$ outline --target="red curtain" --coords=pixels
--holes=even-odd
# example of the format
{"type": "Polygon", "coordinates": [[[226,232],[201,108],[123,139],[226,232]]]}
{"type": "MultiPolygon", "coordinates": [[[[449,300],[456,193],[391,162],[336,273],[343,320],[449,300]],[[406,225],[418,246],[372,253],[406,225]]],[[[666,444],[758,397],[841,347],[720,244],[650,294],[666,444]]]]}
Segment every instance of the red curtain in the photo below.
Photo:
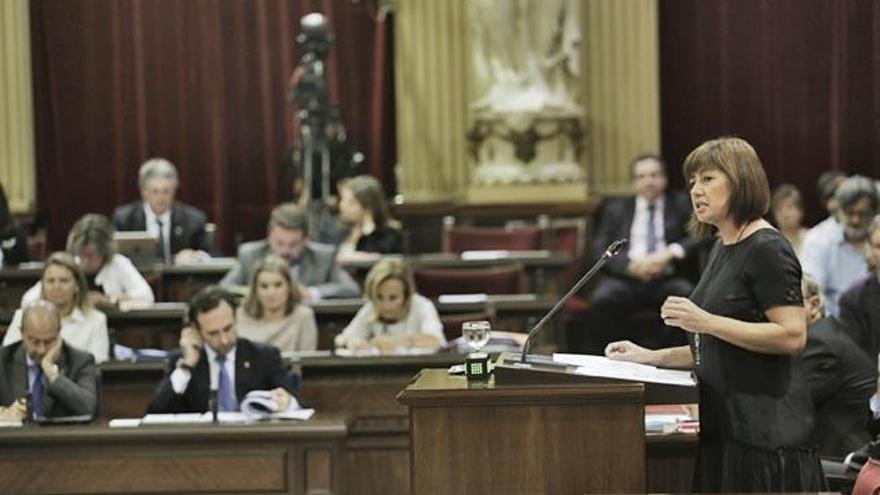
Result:
{"type": "Polygon", "coordinates": [[[799,187],[806,201],[809,224],[823,216],[814,187],[820,173],[832,169],[880,178],[880,4],[869,0],[838,1],[834,0],[681,0],[660,3],[662,143],[676,185],[684,185],[678,168],[689,151],[705,140],[722,135],[737,135],[750,141],[756,148],[768,172],[771,187],[787,181],[799,187]]]}
{"type": "Polygon", "coordinates": [[[316,10],[326,15],[336,41],[327,65],[331,101],[340,107],[351,143],[367,157],[366,171],[379,177],[393,191],[394,133],[392,32],[390,19],[378,24],[369,8],[376,2],[267,0],[34,0],[31,6],[39,207],[48,224],[51,248],[60,249],[72,221],[85,212],[111,213],[114,207],[137,198],[136,172],[142,160],[152,156],[165,156],[178,166],[181,182],[177,198],[203,209],[218,226],[218,245],[230,253],[235,239],[262,238],[268,213],[278,200],[278,183],[283,152],[293,141],[292,109],[286,102],[287,83],[299,57],[294,41],[302,15],[316,10]]]}

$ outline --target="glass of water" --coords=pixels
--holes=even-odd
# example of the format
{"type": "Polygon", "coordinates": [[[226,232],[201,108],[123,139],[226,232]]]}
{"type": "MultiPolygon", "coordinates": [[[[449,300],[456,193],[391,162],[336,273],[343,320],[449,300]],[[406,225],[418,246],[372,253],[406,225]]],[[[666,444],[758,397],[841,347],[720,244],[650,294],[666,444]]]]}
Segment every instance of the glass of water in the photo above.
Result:
{"type": "Polygon", "coordinates": [[[462,334],[465,340],[475,352],[479,350],[488,343],[491,335],[491,326],[489,321],[469,321],[462,324],[462,334]]]}

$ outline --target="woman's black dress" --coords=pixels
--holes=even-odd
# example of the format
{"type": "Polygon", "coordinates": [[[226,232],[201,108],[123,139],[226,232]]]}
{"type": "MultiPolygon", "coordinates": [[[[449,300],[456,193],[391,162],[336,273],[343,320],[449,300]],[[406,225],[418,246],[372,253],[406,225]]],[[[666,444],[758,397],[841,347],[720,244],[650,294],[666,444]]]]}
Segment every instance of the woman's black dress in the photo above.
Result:
{"type": "MultiPolygon", "coordinates": [[[[742,492],[819,491],[825,486],[818,454],[810,442],[814,421],[812,401],[799,370],[799,358],[787,355],[754,353],[707,334],[689,334],[699,386],[701,431],[693,489],[703,492],[737,491],[742,492]]],[[[732,245],[716,244],[691,300],[710,313],[750,322],[767,322],[764,311],[779,306],[802,306],[801,267],[790,245],[778,231],[771,229],[762,229],[732,245]]]]}
{"type": "Polygon", "coordinates": [[[371,234],[361,236],[356,245],[356,251],[371,252],[383,254],[399,254],[403,252],[403,236],[399,229],[386,225],[387,226],[377,227],[371,234]]]}

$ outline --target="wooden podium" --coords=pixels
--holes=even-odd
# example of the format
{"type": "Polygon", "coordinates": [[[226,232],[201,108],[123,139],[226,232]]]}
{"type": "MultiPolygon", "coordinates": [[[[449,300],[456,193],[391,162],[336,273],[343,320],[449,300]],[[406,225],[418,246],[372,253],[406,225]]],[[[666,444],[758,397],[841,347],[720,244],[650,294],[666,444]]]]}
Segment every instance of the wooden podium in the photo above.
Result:
{"type": "Polygon", "coordinates": [[[501,385],[492,380],[481,384],[469,383],[463,376],[449,376],[445,370],[423,370],[396,398],[409,408],[411,449],[410,460],[412,490],[413,494],[526,493],[578,494],[589,492],[645,492],[644,386],[640,383],[605,382],[501,385]]]}

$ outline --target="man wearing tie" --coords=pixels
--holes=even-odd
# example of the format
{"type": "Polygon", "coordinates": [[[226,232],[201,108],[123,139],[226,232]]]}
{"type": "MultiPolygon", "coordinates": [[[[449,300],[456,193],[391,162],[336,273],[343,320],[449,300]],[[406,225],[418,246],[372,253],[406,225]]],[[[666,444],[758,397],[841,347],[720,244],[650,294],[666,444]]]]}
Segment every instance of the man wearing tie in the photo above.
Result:
{"type": "Polygon", "coordinates": [[[60,336],[61,320],[59,312],[55,305],[42,299],[24,306],[22,321],[22,337],[20,341],[0,349],[0,405],[0,419],[24,420],[27,413],[27,404],[23,398],[30,392],[33,418],[95,415],[97,401],[95,360],[91,354],[67,345],[60,336]]]}
{"type": "Polygon", "coordinates": [[[301,294],[303,302],[307,303],[330,298],[351,298],[359,296],[360,290],[358,285],[351,276],[336,263],[336,251],[334,246],[311,242],[309,238],[308,219],[304,209],[293,203],[285,203],[273,208],[267,227],[267,239],[243,243],[238,250],[237,264],[221,280],[220,285],[226,287],[240,287],[243,291],[249,283],[255,266],[270,253],[285,259],[290,264],[292,277],[302,286],[301,294]]]}
{"type": "Polygon", "coordinates": [[[194,295],[189,304],[189,319],[192,325],[181,330],[180,349],[171,354],[165,375],[148,407],[148,413],[209,412],[211,391],[216,390],[218,411],[238,411],[241,400],[250,392],[256,390],[270,390],[279,410],[299,407],[294,394],[296,382],[282,360],[278,349],[237,337],[235,325],[235,301],[232,293],[215,286],[210,286],[194,295]]]}
{"type": "Polygon", "coordinates": [[[629,239],[628,252],[613,258],[606,264],[591,296],[590,319],[581,338],[587,342],[587,351],[603,355],[605,345],[612,341],[628,339],[653,347],[664,347],[683,344],[684,332],[662,325],[654,335],[634,335],[630,333],[629,318],[634,311],[643,307],[658,308],[668,295],[688,296],[694,285],[680,273],[679,263],[696,244],[686,231],[692,208],[688,195],[668,193],[665,164],[660,156],[646,154],[635,158],[631,164],[631,173],[636,196],[610,200],[600,210],[594,246],[595,256],[601,255],[610,243],[621,238],[629,239]]]}
{"type": "Polygon", "coordinates": [[[159,239],[157,256],[166,263],[193,261],[207,257],[211,248],[206,231],[206,215],[199,209],[175,200],[178,183],[177,170],[171,162],[163,158],[151,158],[140,166],[138,177],[141,199],[117,208],[113,215],[114,228],[118,231],[146,231],[159,239]]]}

